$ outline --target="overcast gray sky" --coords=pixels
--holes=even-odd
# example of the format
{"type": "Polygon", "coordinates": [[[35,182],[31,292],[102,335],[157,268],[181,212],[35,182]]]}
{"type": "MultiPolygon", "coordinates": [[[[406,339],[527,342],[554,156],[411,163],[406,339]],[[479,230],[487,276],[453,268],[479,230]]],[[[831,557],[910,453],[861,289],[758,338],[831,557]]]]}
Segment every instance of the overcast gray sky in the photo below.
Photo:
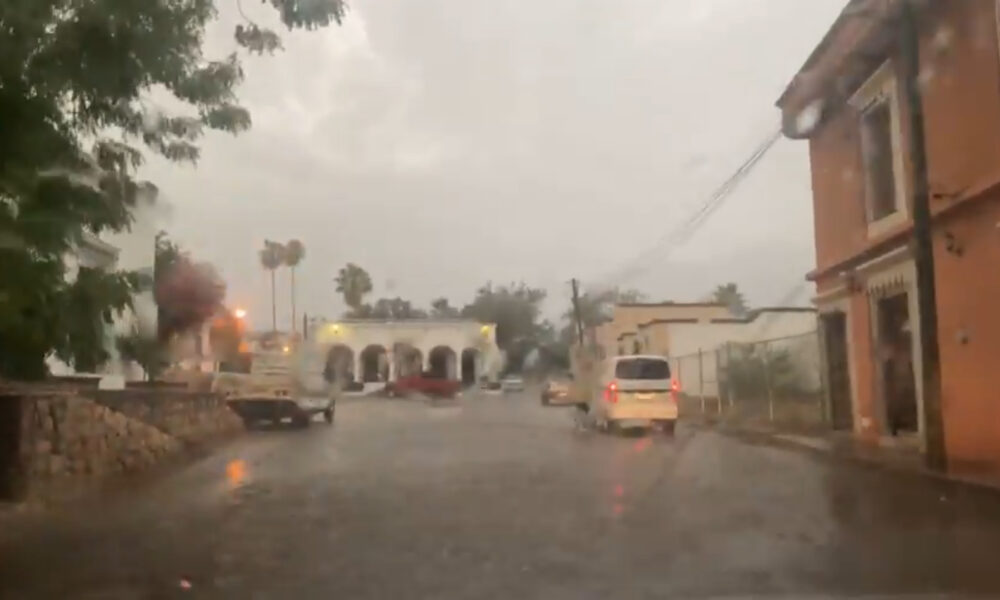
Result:
{"type": "MultiPolygon", "coordinates": [[[[241,99],[252,112],[254,129],[235,138],[224,134],[207,135],[197,169],[152,159],[142,174],[157,182],[169,207],[164,228],[200,259],[214,263],[229,283],[229,304],[246,306],[259,327],[269,322],[269,284],[256,255],[264,239],[302,239],[308,252],[298,274],[300,311],[335,316],[344,309],[331,278],[349,260],[371,272],[378,295],[403,296],[423,305],[442,294],[461,306],[482,282],[520,280],[550,289],[549,314],[563,311],[568,279],[577,276],[586,285],[626,264],[693,211],[780,121],[774,101],[846,2],[842,0],[545,0],[532,3],[474,0],[355,0],[343,27],[284,34],[285,51],[270,57],[247,57],[241,99]]],[[[622,284],[646,291],[652,299],[696,300],[720,282],[737,281],[755,305],[806,301],[812,291],[798,284],[814,263],[807,144],[783,139],[718,213],[684,246],[648,262],[649,269],[622,284]]],[[[233,51],[232,28],[239,20],[235,3],[220,2],[220,21],[210,30],[209,49],[217,57],[233,51]]],[[[248,16],[263,23],[273,23],[272,12],[258,2],[243,2],[248,16]]],[[[279,319],[288,324],[287,271],[279,274],[279,319]]]]}

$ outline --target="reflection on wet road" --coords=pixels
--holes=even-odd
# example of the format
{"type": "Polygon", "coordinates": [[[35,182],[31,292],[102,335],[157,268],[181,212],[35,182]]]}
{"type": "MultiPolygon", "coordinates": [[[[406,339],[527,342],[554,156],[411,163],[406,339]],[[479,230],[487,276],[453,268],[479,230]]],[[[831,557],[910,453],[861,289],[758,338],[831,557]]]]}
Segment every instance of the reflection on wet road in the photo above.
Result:
{"type": "Polygon", "coordinates": [[[659,435],[633,437],[574,432],[566,409],[542,409],[532,397],[469,396],[454,406],[433,406],[411,401],[356,401],[340,406],[334,429],[318,423],[308,430],[254,432],[208,458],[134,490],[83,504],[57,520],[20,520],[1,535],[0,597],[112,598],[211,597],[254,598],[638,598],[784,595],[848,596],[865,593],[940,593],[954,590],[1000,592],[1000,496],[947,488],[936,482],[828,462],[808,454],[748,444],[710,432],[681,427],[674,439],[659,435]]]}

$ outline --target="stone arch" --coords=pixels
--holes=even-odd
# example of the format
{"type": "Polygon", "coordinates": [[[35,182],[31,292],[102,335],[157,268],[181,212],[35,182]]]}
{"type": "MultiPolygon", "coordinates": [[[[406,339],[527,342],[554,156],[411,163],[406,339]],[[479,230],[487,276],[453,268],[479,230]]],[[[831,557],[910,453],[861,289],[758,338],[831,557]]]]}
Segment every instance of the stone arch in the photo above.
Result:
{"type": "Polygon", "coordinates": [[[423,371],[423,354],[419,349],[408,343],[402,342],[395,344],[393,352],[394,372],[396,378],[418,375],[423,371]]]}
{"type": "Polygon", "coordinates": [[[329,383],[339,383],[343,384],[353,382],[357,374],[355,372],[354,351],[348,346],[344,344],[334,344],[328,349],[323,373],[324,379],[329,383]]]}
{"type": "Polygon", "coordinates": [[[466,348],[461,352],[460,362],[461,370],[460,368],[462,382],[467,385],[475,384],[481,375],[480,370],[480,353],[478,349],[474,348],[466,348]]]}
{"type": "Polygon", "coordinates": [[[455,351],[449,346],[443,345],[439,345],[432,348],[428,353],[428,370],[432,376],[451,380],[458,379],[458,371],[459,365],[455,351]]]}
{"type": "Polygon", "coordinates": [[[379,344],[370,344],[363,349],[360,354],[360,380],[364,383],[389,381],[389,371],[388,354],[386,348],[379,344]]]}

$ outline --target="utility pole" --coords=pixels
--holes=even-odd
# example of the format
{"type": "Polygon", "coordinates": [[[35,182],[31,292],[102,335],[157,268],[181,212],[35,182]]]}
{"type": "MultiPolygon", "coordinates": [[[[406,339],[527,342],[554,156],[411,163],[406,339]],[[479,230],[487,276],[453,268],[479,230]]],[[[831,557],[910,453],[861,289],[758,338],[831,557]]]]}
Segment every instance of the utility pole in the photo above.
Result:
{"type": "Polygon", "coordinates": [[[944,471],[947,466],[942,409],[937,313],[929,182],[922,96],[919,80],[920,64],[917,10],[909,0],[902,2],[901,27],[902,80],[907,111],[909,136],[906,150],[913,169],[913,247],[919,315],[922,367],[924,431],[926,442],[926,462],[931,469],[944,471]]]}
{"type": "Polygon", "coordinates": [[[579,305],[579,297],[578,280],[574,278],[570,281],[572,289],[572,301],[574,317],[576,325],[577,333],[578,346],[582,347],[583,345],[584,328],[579,305]]]}

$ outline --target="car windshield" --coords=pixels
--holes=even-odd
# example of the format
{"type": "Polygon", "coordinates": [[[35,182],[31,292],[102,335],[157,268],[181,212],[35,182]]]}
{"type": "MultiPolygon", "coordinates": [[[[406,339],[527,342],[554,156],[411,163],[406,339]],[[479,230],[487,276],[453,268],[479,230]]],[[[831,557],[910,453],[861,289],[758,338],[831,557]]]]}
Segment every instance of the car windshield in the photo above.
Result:
{"type": "Polygon", "coordinates": [[[999,599],[1000,463],[1000,0],[0,0],[0,598],[314,598],[465,599],[961,597],[962,592],[999,599]]]}

